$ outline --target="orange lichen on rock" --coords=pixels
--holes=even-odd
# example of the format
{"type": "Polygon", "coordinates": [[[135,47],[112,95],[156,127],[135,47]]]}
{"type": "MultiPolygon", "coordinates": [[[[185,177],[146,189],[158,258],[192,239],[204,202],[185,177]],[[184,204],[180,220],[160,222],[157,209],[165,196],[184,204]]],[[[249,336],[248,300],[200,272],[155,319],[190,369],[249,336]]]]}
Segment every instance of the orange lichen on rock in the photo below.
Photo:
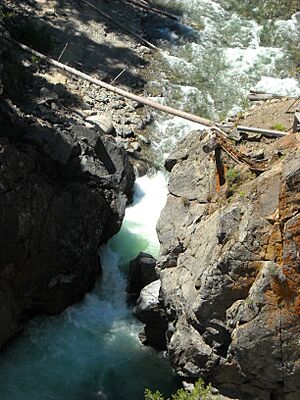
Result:
{"type": "Polygon", "coordinates": [[[266,251],[266,255],[265,256],[267,260],[273,261],[279,264],[283,263],[282,262],[282,254],[283,250],[282,241],[282,235],[280,227],[280,223],[275,223],[272,227],[272,229],[266,251]]]}
{"type": "Polygon", "coordinates": [[[285,168],[285,172],[282,177],[282,182],[280,194],[279,215],[279,221],[274,223],[266,250],[266,259],[275,262],[278,269],[275,268],[272,280],[271,290],[267,291],[268,302],[288,310],[290,314],[300,315],[300,225],[299,202],[300,198],[299,189],[298,165],[295,158],[291,156],[285,168]]]}

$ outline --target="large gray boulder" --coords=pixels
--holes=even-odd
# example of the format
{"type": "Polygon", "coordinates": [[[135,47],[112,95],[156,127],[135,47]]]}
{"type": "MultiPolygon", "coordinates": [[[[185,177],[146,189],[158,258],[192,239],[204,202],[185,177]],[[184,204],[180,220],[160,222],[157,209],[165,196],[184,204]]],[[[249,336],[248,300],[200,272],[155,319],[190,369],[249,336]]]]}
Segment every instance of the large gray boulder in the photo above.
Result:
{"type": "Polygon", "coordinates": [[[142,322],[145,324],[144,333],[140,334],[140,338],[145,345],[150,345],[160,350],[165,350],[166,346],[166,337],[165,332],[168,326],[167,318],[161,304],[160,293],[161,284],[160,280],[156,280],[143,288],[137,301],[137,303],[133,310],[134,315],[142,322]]]}

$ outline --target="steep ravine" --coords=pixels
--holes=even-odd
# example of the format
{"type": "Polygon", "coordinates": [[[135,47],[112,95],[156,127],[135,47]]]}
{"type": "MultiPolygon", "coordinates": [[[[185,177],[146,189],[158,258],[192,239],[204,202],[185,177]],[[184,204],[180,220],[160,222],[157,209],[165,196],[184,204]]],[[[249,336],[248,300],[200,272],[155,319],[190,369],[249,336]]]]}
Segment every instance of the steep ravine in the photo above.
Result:
{"type": "MultiPolygon", "coordinates": [[[[214,159],[202,153],[201,130],[181,142],[172,162],[173,168],[169,184],[170,195],[158,227],[162,250],[159,259],[161,294],[158,303],[165,305],[158,310],[168,328],[159,335],[167,338],[168,353],[172,364],[181,379],[191,382],[201,375],[223,390],[242,399],[295,400],[299,392],[297,380],[298,340],[297,288],[298,186],[298,141],[282,145],[287,154],[278,154],[272,169],[256,179],[246,174],[245,182],[228,201],[217,202],[214,159]],[[278,216],[275,208],[287,210],[278,216]]],[[[15,247],[2,246],[14,263],[5,264],[3,292],[17,317],[1,327],[3,340],[18,329],[17,322],[41,312],[56,313],[91,289],[99,272],[97,247],[119,229],[133,177],[125,152],[112,138],[102,138],[86,125],[72,130],[70,126],[86,124],[86,114],[79,116],[65,110],[71,103],[66,102],[60,86],[46,84],[50,93],[44,90],[46,72],[42,65],[38,75],[38,95],[34,94],[38,111],[47,109],[47,123],[40,127],[26,103],[23,110],[5,103],[0,136],[9,136],[9,141],[2,140],[5,207],[1,207],[4,224],[11,216],[13,229],[3,234],[3,243],[10,241],[15,247]],[[69,119],[66,125],[53,117],[61,103],[69,119]],[[27,267],[21,270],[22,285],[15,288],[14,264],[27,267]],[[33,233],[43,245],[45,253],[31,244],[27,237],[33,233]],[[12,194],[14,208],[7,214],[7,201],[12,194]],[[36,191],[35,203],[27,190],[36,191]],[[17,165],[12,172],[6,160],[17,165]],[[42,256],[43,266],[36,260],[35,255],[42,256]],[[34,266],[34,274],[28,274],[30,264],[34,266]]],[[[127,210],[127,218],[120,233],[100,250],[104,271],[95,288],[83,301],[56,317],[35,319],[27,325],[24,334],[9,345],[0,358],[0,395],[5,400],[49,399],[143,399],[143,388],[160,389],[168,393],[175,387],[170,370],[164,359],[139,344],[137,337],[140,326],[132,317],[126,302],[125,277],[128,261],[140,251],[147,251],[157,255],[157,241],[153,225],[163,204],[165,181],[160,173],[137,182],[134,206],[127,210]]],[[[165,3],[185,17],[188,24],[146,18],[147,33],[165,51],[147,56],[150,67],[145,69],[148,83],[144,92],[159,101],[215,119],[245,107],[250,87],[286,94],[300,94],[298,82],[290,71],[295,65],[291,48],[297,41],[297,18],[289,13],[270,27],[266,18],[240,11],[235,0],[230,2],[236,13],[219,1],[196,0],[189,2],[179,0],[165,3]]],[[[38,15],[57,27],[68,26],[70,37],[77,37],[65,59],[96,73],[108,62],[110,80],[126,67],[130,55],[136,63],[125,71],[125,84],[137,83],[136,66],[145,65],[140,55],[149,51],[131,52],[142,47],[131,41],[129,53],[123,35],[117,33],[117,46],[107,46],[106,38],[115,38],[111,28],[93,29],[100,23],[96,17],[82,13],[78,2],[69,1],[67,25],[64,9],[41,11],[38,15]],[[88,19],[88,36],[82,32],[88,19]],[[114,59],[121,53],[121,64],[114,59]]],[[[97,88],[66,79],[72,97],[84,92],[85,112],[97,108],[98,113],[111,113],[117,141],[127,144],[125,137],[143,131],[145,125],[137,115],[127,115],[138,106],[112,97],[97,88]]],[[[147,119],[155,123],[144,133],[152,143],[150,150],[157,166],[176,143],[196,126],[153,112],[147,119]]],[[[56,50],[56,58],[65,44],[65,35],[56,50]]],[[[100,1],[110,12],[110,2],[100,1]]],[[[16,83],[16,75],[11,75],[10,85],[16,83]]],[[[17,92],[18,84],[7,87],[17,92]]],[[[135,148],[141,145],[131,138],[135,148]]]]}

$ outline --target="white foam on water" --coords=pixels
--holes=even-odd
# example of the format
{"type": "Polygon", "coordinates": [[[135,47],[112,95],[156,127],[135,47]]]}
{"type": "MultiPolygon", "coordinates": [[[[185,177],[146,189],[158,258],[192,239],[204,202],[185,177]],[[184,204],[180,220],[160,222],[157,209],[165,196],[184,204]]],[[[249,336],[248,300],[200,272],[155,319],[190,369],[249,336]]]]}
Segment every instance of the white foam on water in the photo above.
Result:
{"type": "MultiPolygon", "coordinates": [[[[230,67],[230,74],[236,76],[236,73],[240,75],[249,73],[253,69],[262,69],[267,72],[271,73],[274,69],[274,65],[275,61],[282,57],[282,53],[280,49],[276,49],[261,47],[255,48],[249,48],[245,49],[239,48],[229,48],[225,49],[225,55],[227,63],[230,67]]],[[[256,74],[258,72],[252,71],[256,74]]]]}
{"type": "Polygon", "coordinates": [[[146,237],[150,242],[150,247],[158,248],[159,246],[156,230],[156,225],[160,215],[160,213],[165,204],[167,196],[167,182],[166,177],[162,172],[158,172],[151,176],[145,176],[137,179],[135,185],[135,192],[133,204],[126,209],[125,219],[125,223],[135,223],[129,226],[129,230],[135,233],[146,237]]]}
{"type": "MultiPolygon", "coordinates": [[[[42,399],[87,400],[94,398],[114,400],[118,397],[122,381],[122,399],[143,398],[143,388],[149,385],[148,378],[140,384],[139,392],[130,386],[125,390],[123,386],[144,380],[145,372],[152,382],[159,383],[170,371],[161,373],[161,364],[157,365],[157,359],[149,350],[142,347],[136,336],[141,324],[134,320],[126,303],[126,280],[120,264],[126,263],[140,251],[147,251],[157,256],[159,245],[156,233],[156,223],[166,200],[166,176],[160,172],[152,176],[139,178],[136,183],[133,205],[127,208],[122,231],[100,250],[103,273],[94,291],[86,296],[82,302],[68,309],[60,315],[52,318],[38,318],[29,323],[24,334],[0,359],[0,400],[38,400],[42,399]]],[[[217,114],[218,102],[228,110],[238,110],[241,106],[238,100],[246,96],[249,88],[286,95],[300,95],[299,82],[294,78],[281,75],[280,64],[284,70],[284,61],[286,40],[298,40],[300,17],[297,13],[288,21],[275,21],[270,39],[275,46],[263,47],[261,43],[262,26],[233,13],[226,12],[216,0],[164,0],[163,4],[168,4],[184,11],[184,17],[190,18],[200,26],[204,24],[204,29],[197,31],[178,23],[179,29],[162,28],[161,32],[171,41],[170,55],[164,50],[161,60],[171,72],[172,79],[158,82],[164,84],[164,96],[157,99],[161,103],[175,104],[178,108],[185,109],[206,105],[205,113],[217,114]],[[185,32],[187,37],[186,44],[177,32],[185,32]],[[235,92],[235,97],[230,97],[231,92],[235,92]]],[[[198,124],[155,112],[152,142],[158,158],[163,160],[176,143],[192,130],[205,128],[198,124]]]]}
{"type": "Polygon", "coordinates": [[[262,76],[259,82],[255,85],[254,90],[281,95],[285,96],[300,96],[300,87],[299,82],[294,78],[283,78],[283,79],[265,76],[262,76]]]}
{"type": "Polygon", "coordinates": [[[197,123],[191,121],[185,120],[179,117],[166,118],[162,115],[156,115],[156,116],[153,128],[152,141],[152,145],[154,149],[156,149],[157,156],[161,156],[161,161],[165,160],[170,152],[174,147],[178,141],[182,139],[190,132],[195,130],[199,130],[203,131],[206,127],[197,123]]]}

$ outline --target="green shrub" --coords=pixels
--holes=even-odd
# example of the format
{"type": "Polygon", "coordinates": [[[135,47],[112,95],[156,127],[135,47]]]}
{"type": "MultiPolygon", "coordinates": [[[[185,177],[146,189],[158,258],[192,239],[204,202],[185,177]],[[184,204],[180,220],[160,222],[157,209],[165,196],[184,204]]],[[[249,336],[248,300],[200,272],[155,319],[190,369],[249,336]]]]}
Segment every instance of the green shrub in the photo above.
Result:
{"type": "MultiPolygon", "coordinates": [[[[195,383],[194,389],[190,392],[183,389],[179,389],[176,393],[172,395],[170,400],[215,400],[219,398],[219,396],[215,397],[212,393],[211,383],[207,386],[205,386],[204,380],[200,379],[195,383]]],[[[164,396],[158,391],[152,393],[149,389],[145,389],[145,400],[164,400],[164,396]]]]}
{"type": "Polygon", "coordinates": [[[234,168],[231,168],[226,172],[225,177],[228,182],[232,184],[232,183],[236,183],[239,179],[240,175],[240,172],[234,168]]]}
{"type": "Polygon", "coordinates": [[[276,130],[279,131],[287,131],[287,129],[284,125],[280,123],[277,123],[271,128],[276,130]]]}
{"type": "Polygon", "coordinates": [[[158,391],[154,392],[152,392],[148,389],[146,389],[145,392],[145,400],[164,400],[164,396],[158,391]]]}

